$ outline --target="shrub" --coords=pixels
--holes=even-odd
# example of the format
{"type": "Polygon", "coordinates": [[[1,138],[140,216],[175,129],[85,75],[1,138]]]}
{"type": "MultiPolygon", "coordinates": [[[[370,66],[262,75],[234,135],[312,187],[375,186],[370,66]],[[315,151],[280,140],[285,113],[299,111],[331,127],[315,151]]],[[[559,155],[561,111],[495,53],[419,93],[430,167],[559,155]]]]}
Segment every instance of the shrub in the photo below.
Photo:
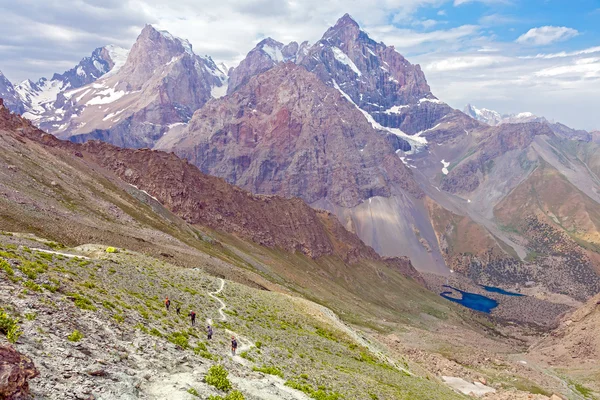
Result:
{"type": "Polygon", "coordinates": [[[121,314],[118,313],[113,315],[113,319],[118,323],[123,323],[125,320],[125,316],[122,314],[121,314]]]}
{"type": "Polygon", "coordinates": [[[28,321],[32,321],[36,319],[37,315],[36,313],[27,313],[26,312],[25,317],[28,321]]]}
{"type": "Polygon", "coordinates": [[[0,332],[6,335],[7,338],[10,343],[15,343],[18,339],[22,332],[19,328],[18,323],[19,322],[17,318],[11,318],[7,313],[0,309],[0,332]]]}
{"type": "Polygon", "coordinates": [[[81,332],[76,329],[71,334],[67,336],[67,339],[72,342],[79,342],[80,340],[84,338],[84,336],[81,332]]]}
{"type": "Polygon", "coordinates": [[[39,262],[24,261],[20,268],[21,270],[28,278],[32,280],[36,279],[39,273],[44,273],[47,269],[47,265],[39,262]]]}
{"type": "Polygon", "coordinates": [[[74,298],[74,302],[75,306],[83,310],[87,310],[96,311],[97,309],[92,302],[92,301],[82,295],[83,294],[77,293],[69,293],[68,295],[73,298],[74,298]]]}
{"type": "Polygon", "coordinates": [[[134,328],[139,330],[143,332],[144,333],[148,334],[149,332],[147,328],[147,327],[140,323],[139,323],[135,325],[134,328]]]}
{"type": "Polygon", "coordinates": [[[264,366],[262,367],[253,367],[253,371],[260,372],[267,374],[278,376],[282,378],[284,377],[282,371],[278,368],[274,366],[264,366]]]}
{"type": "Polygon", "coordinates": [[[9,276],[14,276],[14,270],[13,270],[8,262],[4,260],[0,260],[0,268],[5,271],[5,273],[9,276]]]}
{"type": "Polygon", "coordinates": [[[158,329],[154,328],[152,328],[149,333],[154,336],[161,337],[162,339],[163,335],[158,329]]]}
{"type": "Polygon", "coordinates": [[[45,289],[51,292],[51,293],[55,293],[59,288],[59,285],[51,285],[47,283],[43,283],[41,286],[45,289]]]}
{"type": "Polygon", "coordinates": [[[240,357],[241,357],[252,362],[254,362],[255,361],[253,357],[249,355],[248,351],[243,351],[245,352],[240,353],[240,357]]]}
{"type": "Polygon", "coordinates": [[[119,251],[114,247],[107,247],[106,252],[109,253],[116,253],[119,251]]]}
{"type": "Polygon", "coordinates": [[[242,393],[236,390],[229,393],[224,397],[222,396],[212,395],[208,397],[208,400],[245,400],[245,399],[242,393]]]}
{"type": "Polygon", "coordinates": [[[262,343],[261,341],[257,341],[255,344],[255,346],[258,350],[259,349],[262,347],[262,343]]]}
{"type": "Polygon", "coordinates": [[[42,287],[34,282],[30,280],[29,280],[24,283],[24,286],[33,291],[38,292],[42,292],[42,287]]]}
{"type": "Polygon", "coordinates": [[[180,332],[174,332],[167,336],[167,340],[174,344],[183,349],[185,349],[189,348],[188,338],[189,338],[187,334],[180,332]]]}
{"type": "Polygon", "coordinates": [[[231,382],[227,379],[228,373],[223,366],[219,365],[213,365],[208,371],[207,375],[205,377],[205,381],[206,383],[215,387],[220,390],[227,391],[231,390],[232,387],[231,382]]]}
{"type": "Polygon", "coordinates": [[[190,388],[186,391],[190,394],[194,396],[199,397],[199,395],[198,391],[194,388],[190,388]]]}
{"type": "Polygon", "coordinates": [[[36,257],[44,259],[48,261],[53,261],[54,255],[50,253],[40,252],[36,252],[36,257]]]}
{"type": "Polygon", "coordinates": [[[336,392],[328,392],[326,388],[320,386],[316,391],[313,386],[307,383],[301,383],[291,380],[285,381],[285,385],[292,388],[303,392],[313,399],[318,400],[339,400],[343,398],[343,396],[336,392]]]}
{"type": "Polygon", "coordinates": [[[201,342],[197,342],[196,347],[195,346],[194,350],[196,353],[196,354],[200,351],[207,351],[207,347],[206,347],[205,343],[201,342]]]}
{"type": "Polygon", "coordinates": [[[206,359],[212,360],[214,361],[218,361],[219,358],[215,355],[212,354],[206,350],[203,350],[202,347],[198,346],[195,348],[194,349],[194,353],[206,359]]]}

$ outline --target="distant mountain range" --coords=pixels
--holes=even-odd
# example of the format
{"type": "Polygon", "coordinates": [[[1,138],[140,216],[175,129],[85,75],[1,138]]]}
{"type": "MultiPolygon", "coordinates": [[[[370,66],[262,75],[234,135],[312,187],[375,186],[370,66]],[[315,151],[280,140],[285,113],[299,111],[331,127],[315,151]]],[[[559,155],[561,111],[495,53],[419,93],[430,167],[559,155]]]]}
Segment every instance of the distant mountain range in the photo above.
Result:
{"type": "Polygon", "coordinates": [[[175,153],[209,174],[254,193],[301,198],[314,207],[334,213],[340,222],[383,256],[408,256],[418,270],[446,275],[451,267],[481,284],[519,286],[527,283],[538,290],[584,300],[600,290],[600,154],[598,150],[599,134],[572,129],[529,113],[506,115],[468,105],[463,112],[453,109],[433,94],[419,65],[413,65],[391,46],[372,40],[348,14],[331,26],[316,43],[282,43],[270,37],[259,42],[235,68],[217,65],[210,56],[196,56],[190,43],[147,25],[130,51],[111,46],[99,48],[72,69],[49,80],[27,81],[15,86],[0,75],[0,91],[8,107],[57,137],[79,143],[94,139],[129,148],[153,148],[175,153]]]}

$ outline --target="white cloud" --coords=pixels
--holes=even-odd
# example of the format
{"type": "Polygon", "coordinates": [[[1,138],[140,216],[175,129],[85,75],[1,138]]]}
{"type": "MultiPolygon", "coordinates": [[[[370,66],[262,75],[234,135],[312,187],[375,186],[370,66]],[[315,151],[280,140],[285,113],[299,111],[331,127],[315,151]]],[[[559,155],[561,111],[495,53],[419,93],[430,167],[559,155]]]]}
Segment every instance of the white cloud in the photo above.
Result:
{"type": "Polygon", "coordinates": [[[585,58],[574,61],[574,64],[555,67],[546,68],[535,73],[536,76],[541,77],[557,77],[581,79],[591,79],[600,78],[600,58],[585,58]]]}
{"type": "Polygon", "coordinates": [[[471,37],[478,32],[479,27],[475,25],[465,25],[454,28],[443,30],[438,30],[430,32],[417,32],[410,30],[396,28],[390,25],[385,25],[371,28],[367,30],[375,39],[383,41],[387,44],[393,45],[399,49],[410,49],[428,43],[457,43],[466,38],[471,37]]]}
{"type": "Polygon", "coordinates": [[[411,24],[414,26],[420,26],[426,29],[430,29],[437,25],[441,23],[441,21],[430,19],[424,19],[426,20],[421,20],[415,21],[411,24]]]}
{"type": "Polygon", "coordinates": [[[505,4],[510,4],[512,0],[454,0],[454,6],[460,6],[465,4],[477,2],[487,4],[492,4],[496,3],[505,4]]]}
{"type": "Polygon", "coordinates": [[[541,53],[534,56],[524,56],[520,58],[524,59],[531,59],[535,58],[542,59],[547,59],[560,58],[571,57],[581,55],[591,54],[600,52],[600,46],[596,46],[598,47],[593,47],[586,49],[581,50],[572,52],[564,52],[545,54],[541,53]]]}
{"type": "Polygon", "coordinates": [[[474,69],[478,69],[482,67],[487,67],[509,61],[510,58],[499,56],[478,56],[470,55],[468,56],[464,56],[452,57],[436,61],[431,63],[426,66],[426,70],[438,72],[463,70],[474,69]]]}
{"type": "Polygon", "coordinates": [[[511,16],[499,14],[491,14],[482,16],[479,20],[480,25],[488,26],[492,26],[512,24],[519,21],[517,18],[511,16]]]}
{"type": "Polygon", "coordinates": [[[534,45],[546,45],[557,42],[564,41],[579,35],[578,31],[574,29],[566,27],[544,26],[543,27],[533,28],[526,33],[520,36],[516,41],[516,43],[534,45]]]}

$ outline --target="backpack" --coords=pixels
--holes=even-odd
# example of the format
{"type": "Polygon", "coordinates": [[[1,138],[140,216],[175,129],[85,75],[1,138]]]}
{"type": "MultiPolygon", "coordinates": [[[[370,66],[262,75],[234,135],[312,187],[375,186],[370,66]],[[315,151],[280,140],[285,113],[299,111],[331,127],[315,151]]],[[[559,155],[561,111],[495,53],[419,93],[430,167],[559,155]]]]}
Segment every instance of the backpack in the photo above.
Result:
{"type": "Polygon", "coordinates": [[[237,340],[234,339],[232,342],[232,346],[235,348],[237,348],[237,340]]]}

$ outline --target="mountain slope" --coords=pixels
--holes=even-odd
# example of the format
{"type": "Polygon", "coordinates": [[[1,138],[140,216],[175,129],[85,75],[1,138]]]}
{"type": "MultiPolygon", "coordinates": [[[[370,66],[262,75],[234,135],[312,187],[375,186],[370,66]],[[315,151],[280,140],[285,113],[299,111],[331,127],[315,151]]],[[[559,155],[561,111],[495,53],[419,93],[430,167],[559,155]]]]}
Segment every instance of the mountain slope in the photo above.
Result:
{"type": "MultiPolygon", "coordinates": [[[[485,376],[503,374],[495,379],[513,388],[515,378],[527,372],[502,354],[515,344],[505,343],[490,330],[490,322],[448,302],[405,276],[412,269],[407,260],[383,260],[373,255],[335,220],[293,200],[249,195],[216,178],[204,176],[192,166],[167,154],[145,150],[129,150],[91,141],[84,145],[61,141],[32,127],[27,121],[0,108],[0,229],[19,233],[0,233],[0,260],[9,263],[0,270],[5,289],[0,296],[11,318],[17,314],[34,315],[17,322],[24,333],[15,346],[38,362],[40,351],[48,355],[40,365],[43,377],[33,383],[34,393],[62,399],[65,392],[103,389],[103,393],[125,393],[121,383],[142,381],[132,397],[162,398],[165,382],[173,382],[178,387],[168,389],[182,395],[192,385],[207,394],[216,392],[201,381],[215,354],[231,373],[232,382],[250,398],[261,398],[262,390],[285,390],[284,381],[273,382],[250,369],[277,366],[288,380],[309,384],[315,389],[326,381],[325,392],[339,392],[349,399],[362,399],[366,391],[381,397],[437,399],[463,398],[442,385],[438,377],[443,373],[478,379],[437,353],[449,348],[476,354],[476,360],[500,358],[514,367],[513,371],[486,361],[485,376]],[[247,239],[258,223],[281,236],[284,244],[302,237],[301,232],[313,232],[312,239],[319,239],[323,230],[335,250],[314,258],[278,247],[266,247],[247,239]],[[215,340],[197,348],[197,356],[184,343],[196,347],[203,332],[170,312],[163,313],[162,297],[167,295],[185,311],[193,307],[201,318],[215,318],[215,340]],[[222,338],[234,331],[249,358],[230,359],[222,338]],[[391,353],[381,339],[400,341],[422,349],[404,353],[391,353]],[[255,290],[227,281],[218,297],[219,280],[205,274],[202,269],[261,290],[255,290]],[[484,354],[469,345],[484,341],[498,355],[484,354]],[[226,321],[217,322],[219,305],[214,296],[226,302],[226,321]],[[83,255],[91,260],[73,260],[67,256],[50,254],[35,249],[83,255]],[[326,305],[345,318],[344,324],[331,310],[297,297],[301,295],[326,305]],[[66,339],[76,328],[84,337],[76,344],[66,339]],[[413,338],[433,337],[434,350],[413,338]],[[342,254],[360,255],[355,263],[343,262],[342,254]],[[70,370],[85,371],[68,380],[61,380],[70,370]],[[429,353],[437,361],[433,365],[421,357],[429,353]],[[107,245],[120,248],[118,253],[106,253],[107,245]],[[60,358],[64,348],[75,356],[60,358]],[[260,340],[260,353],[250,347],[260,340]],[[297,218],[312,224],[298,227],[297,218]],[[200,373],[188,371],[186,361],[200,373]],[[407,367],[414,375],[402,373],[407,367]]],[[[306,240],[306,245],[318,249],[319,242],[306,240]]],[[[517,392],[524,400],[530,394],[517,392]]]]}
{"type": "Polygon", "coordinates": [[[345,206],[354,206],[373,195],[389,196],[393,184],[419,197],[420,192],[409,171],[395,154],[395,150],[386,137],[375,132],[361,113],[335,90],[325,85],[303,68],[290,64],[284,64],[253,78],[243,87],[228,97],[212,102],[195,114],[187,129],[176,136],[166,135],[156,147],[172,150],[196,165],[204,172],[223,177],[228,181],[257,193],[272,194],[277,193],[288,197],[300,196],[310,203],[328,201],[345,206]]]}
{"type": "Polygon", "coordinates": [[[24,110],[24,107],[20,98],[13,85],[0,71],[0,98],[4,100],[4,104],[13,112],[20,114],[22,114],[24,110]]]}
{"type": "Polygon", "coordinates": [[[303,42],[300,46],[295,41],[285,45],[271,38],[266,38],[257,44],[255,48],[251,50],[238,66],[232,69],[229,74],[229,84],[227,88],[227,94],[230,94],[243,85],[246,84],[251,77],[266,71],[283,62],[296,62],[307,53],[308,42],[303,42]]]}
{"type": "Polygon", "coordinates": [[[127,56],[127,50],[113,45],[109,45],[94,50],[91,56],[83,58],[75,67],[61,74],[55,73],[51,79],[42,78],[35,82],[27,80],[19,84],[15,89],[24,104],[24,116],[45,129],[52,130],[58,126],[52,121],[59,121],[64,113],[59,104],[63,102],[65,92],[84,86],[93,82],[110,71],[115,72],[122,66],[127,56]]]}

